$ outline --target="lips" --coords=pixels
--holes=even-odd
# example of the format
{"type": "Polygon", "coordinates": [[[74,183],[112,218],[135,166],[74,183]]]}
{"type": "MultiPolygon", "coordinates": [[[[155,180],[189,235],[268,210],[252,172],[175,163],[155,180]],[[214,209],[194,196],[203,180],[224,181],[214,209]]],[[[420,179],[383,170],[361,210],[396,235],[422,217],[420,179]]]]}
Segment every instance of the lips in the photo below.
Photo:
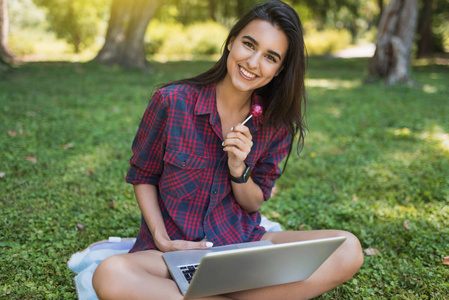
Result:
{"type": "Polygon", "coordinates": [[[251,72],[250,72],[242,67],[240,66],[239,65],[239,70],[241,75],[246,79],[250,80],[255,78],[256,76],[257,78],[257,75],[251,72]]]}

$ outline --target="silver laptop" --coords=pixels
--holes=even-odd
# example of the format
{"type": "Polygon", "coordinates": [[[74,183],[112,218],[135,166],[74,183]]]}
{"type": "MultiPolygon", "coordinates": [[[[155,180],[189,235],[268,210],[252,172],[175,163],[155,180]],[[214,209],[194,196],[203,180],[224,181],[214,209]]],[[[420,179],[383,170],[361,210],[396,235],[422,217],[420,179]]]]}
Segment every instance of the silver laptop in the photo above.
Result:
{"type": "Polygon", "coordinates": [[[280,244],[273,244],[269,241],[250,242],[225,246],[214,247],[206,250],[188,250],[163,253],[163,257],[172,276],[185,298],[202,297],[227,293],[305,280],[343,243],[346,237],[337,237],[280,244]]]}

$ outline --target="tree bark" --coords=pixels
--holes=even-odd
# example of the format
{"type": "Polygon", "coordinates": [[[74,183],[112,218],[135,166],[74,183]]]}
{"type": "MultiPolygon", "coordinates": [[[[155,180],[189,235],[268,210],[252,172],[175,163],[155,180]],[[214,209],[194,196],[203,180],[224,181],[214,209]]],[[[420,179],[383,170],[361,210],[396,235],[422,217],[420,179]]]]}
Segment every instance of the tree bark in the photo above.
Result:
{"type": "Polygon", "coordinates": [[[7,0],[0,0],[0,65],[2,65],[21,62],[10,50],[9,47],[9,22],[8,11],[7,0]]]}
{"type": "Polygon", "coordinates": [[[97,61],[109,65],[116,65],[128,68],[135,68],[144,69],[148,68],[148,64],[145,58],[144,41],[145,32],[149,23],[155,12],[159,1],[137,0],[124,1],[120,0],[113,0],[111,7],[111,13],[104,46],[99,52],[95,59],[97,61]]]}
{"type": "Polygon", "coordinates": [[[410,82],[410,74],[411,56],[414,34],[415,36],[418,11],[418,0],[391,0],[385,8],[380,21],[377,38],[375,54],[370,62],[370,74],[372,78],[380,78],[389,84],[410,82]]]}
{"type": "Polygon", "coordinates": [[[434,52],[434,48],[432,32],[432,12],[433,0],[423,0],[423,6],[420,11],[419,18],[418,27],[417,32],[419,37],[417,43],[418,48],[417,49],[417,57],[419,58],[431,56],[434,52]]]}

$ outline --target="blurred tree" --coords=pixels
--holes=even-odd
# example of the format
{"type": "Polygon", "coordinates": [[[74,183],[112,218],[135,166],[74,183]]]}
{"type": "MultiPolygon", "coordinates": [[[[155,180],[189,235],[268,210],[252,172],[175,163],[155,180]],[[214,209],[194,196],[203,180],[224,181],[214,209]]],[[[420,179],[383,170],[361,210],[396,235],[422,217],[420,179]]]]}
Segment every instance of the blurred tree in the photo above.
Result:
{"type": "Polygon", "coordinates": [[[377,0],[377,2],[379,10],[379,22],[380,20],[380,16],[382,15],[384,7],[384,1],[382,0],[377,0]]]}
{"type": "MultiPolygon", "coordinates": [[[[313,24],[317,30],[332,29],[346,29],[351,33],[352,41],[354,44],[362,33],[368,30],[373,26],[377,25],[378,12],[382,9],[383,1],[381,0],[367,0],[363,1],[355,0],[293,0],[291,1],[296,9],[299,5],[306,5],[311,14],[311,19],[313,20],[313,24]]],[[[301,12],[299,9],[298,12],[302,18],[301,12]]]]}
{"type": "Polygon", "coordinates": [[[443,39],[447,37],[447,32],[445,37],[440,27],[443,27],[449,23],[449,1],[445,0],[422,0],[419,17],[417,33],[417,57],[420,58],[430,56],[436,52],[444,52],[443,39]]]}
{"type": "Polygon", "coordinates": [[[162,2],[161,2],[155,17],[163,22],[172,20],[187,25],[203,21],[211,20],[222,24],[229,27],[233,25],[234,21],[251,7],[254,5],[264,1],[258,0],[198,0],[194,1],[188,0],[167,0],[162,2]]]}
{"type": "Polygon", "coordinates": [[[0,0],[0,66],[5,65],[8,63],[18,63],[19,59],[10,51],[9,46],[8,40],[9,36],[9,24],[8,9],[7,0],[0,0]]]}
{"type": "Polygon", "coordinates": [[[418,44],[417,55],[418,58],[428,56],[433,54],[432,29],[432,12],[433,0],[423,0],[421,10],[420,8],[418,27],[417,31],[418,37],[417,46],[418,44]]]}
{"type": "Polygon", "coordinates": [[[375,54],[371,60],[369,69],[371,78],[380,78],[384,80],[389,84],[394,84],[400,82],[410,82],[410,74],[411,55],[413,43],[413,39],[415,35],[418,16],[418,0],[391,0],[385,8],[381,18],[378,30],[375,54]]]}
{"type": "Polygon", "coordinates": [[[230,25],[238,15],[256,3],[261,2],[256,0],[198,0],[194,1],[186,0],[167,0],[163,1],[157,0],[152,1],[144,0],[131,0],[126,2],[122,0],[113,0],[111,7],[111,12],[104,46],[98,54],[95,60],[109,65],[119,65],[128,68],[147,68],[149,67],[145,58],[144,45],[144,38],[147,27],[151,18],[155,17],[163,21],[169,22],[174,21],[179,22],[185,25],[194,23],[201,21],[214,20],[223,24],[230,25]]]}
{"type": "Polygon", "coordinates": [[[127,68],[147,68],[149,67],[145,58],[144,41],[144,37],[147,27],[159,4],[159,1],[137,0],[113,0],[111,7],[110,17],[104,45],[94,60],[109,65],[118,65],[127,68]]]}
{"type": "Polygon", "coordinates": [[[91,45],[98,33],[99,22],[104,16],[110,0],[34,0],[34,3],[46,9],[50,24],[57,37],[65,39],[68,42],[73,45],[75,53],[78,53],[83,47],[87,47],[91,45]]]}

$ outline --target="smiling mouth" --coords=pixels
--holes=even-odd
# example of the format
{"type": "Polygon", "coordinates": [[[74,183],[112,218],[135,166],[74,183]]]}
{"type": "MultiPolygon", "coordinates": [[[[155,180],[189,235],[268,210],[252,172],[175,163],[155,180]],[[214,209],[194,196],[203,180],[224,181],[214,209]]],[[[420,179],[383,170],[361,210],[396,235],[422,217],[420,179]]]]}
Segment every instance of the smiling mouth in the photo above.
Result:
{"type": "Polygon", "coordinates": [[[242,67],[240,65],[239,71],[240,69],[241,74],[245,76],[243,77],[249,78],[247,79],[252,79],[256,77],[257,75],[248,71],[242,67]]]}

